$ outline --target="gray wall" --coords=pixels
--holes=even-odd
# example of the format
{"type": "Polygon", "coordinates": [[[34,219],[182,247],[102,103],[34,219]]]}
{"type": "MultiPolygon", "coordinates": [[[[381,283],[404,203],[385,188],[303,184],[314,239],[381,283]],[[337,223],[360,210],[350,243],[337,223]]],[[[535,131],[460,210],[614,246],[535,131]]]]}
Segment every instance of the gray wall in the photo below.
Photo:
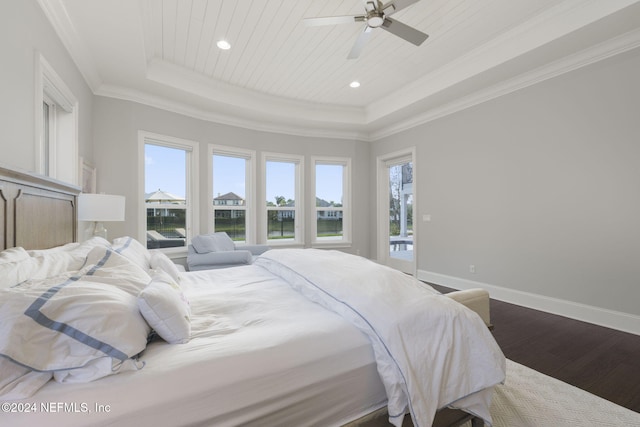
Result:
{"type": "MultiPolygon", "coordinates": [[[[207,232],[207,209],[208,157],[208,143],[256,150],[258,167],[261,151],[304,155],[307,162],[305,166],[306,184],[305,190],[308,197],[312,190],[309,180],[310,156],[317,155],[348,157],[352,159],[353,197],[353,246],[344,250],[366,256],[370,247],[369,236],[369,214],[368,210],[370,189],[367,178],[369,174],[369,145],[365,142],[296,136],[256,131],[219,124],[192,118],[132,102],[96,96],[94,105],[95,157],[98,171],[97,178],[98,191],[125,195],[127,199],[126,210],[126,224],[109,224],[111,236],[124,235],[138,236],[137,217],[140,208],[138,198],[138,131],[141,130],[199,142],[200,202],[200,232],[207,232]]],[[[306,226],[306,243],[311,241],[310,228],[306,226]]],[[[306,215],[307,224],[311,217],[306,215]]],[[[259,178],[261,169],[256,172],[259,178]]]]}
{"type": "MultiPolygon", "coordinates": [[[[418,271],[596,307],[636,316],[640,315],[640,190],[640,116],[639,50],[632,51],[373,143],[300,137],[248,130],[207,122],[121,100],[94,97],[35,0],[0,2],[0,46],[3,56],[0,71],[1,164],[28,170],[35,170],[34,135],[34,68],[36,51],[40,51],[80,101],[79,155],[95,163],[98,169],[98,191],[127,195],[127,222],[110,226],[112,235],[137,235],[136,220],[137,156],[137,131],[142,130],[200,141],[204,155],[207,142],[244,148],[309,155],[351,156],[353,160],[354,251],[370,257],[376,253],[375,162],[377,155],[416,145],[420,180],[416,220],[429,213],[433,221],[420,224],[418,271]],[[469,264],[476,265],[476,274],[469,273],[469,264]]],[[[206,206],[202,207],[200,227],[206,229],[206,206]]],[[[201,156],[200,173],[206,174],[206,156],[201,156]]],[[[202,184],[200,198],[206,200],[206,187],[202,184]]]]}
{"type": "Polygon", "coordinates": [[[93,95],[71,58],[35,0],[24,0],[16,1],[2,0],[0,4],[0,52],[2,52],[2,62],[0,66],[0,92],[2,99],[0,106],[0,126],[1,132],[0,145],[1,161],[4,165],[30,171],[35,171],[35,75],[36,52],[40,52],[64,81],[79,102],[79,155],[91,160],[93,156],[92,145],[92,111],[93,95]]]}
{"type": "MultiPolygon", "coordinates": [[[[418,205],[414,217],[418,220],[425,214],[431,214],[432,222],[421,222],[417,264],[418,270],[597,307],[640,316],[640,120],[640,49],[609,59],[381,140],[372,145],[371,162],[379,155],[416,145],[419,176],[418,205]],[[476,265],[476,274],[469,273],[469,264],[476,265]]],[[[371,219],[371,243],[375,246],[376,218],[371,219]]],[[[370,211],[375,214],[375,202],[372,198],[370,211]]]]}

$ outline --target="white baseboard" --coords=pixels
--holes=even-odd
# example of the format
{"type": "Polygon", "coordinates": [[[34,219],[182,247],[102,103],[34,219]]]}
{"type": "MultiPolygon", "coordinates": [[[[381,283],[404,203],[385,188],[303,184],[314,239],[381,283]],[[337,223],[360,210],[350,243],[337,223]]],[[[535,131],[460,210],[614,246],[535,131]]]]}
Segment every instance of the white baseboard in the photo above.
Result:
{"type": "Polygon", "coordinates": [[[579,303],[506,288],[489,284],[422,270],[417,270],[417,276],[419,280],[460,290],[465,290],[475,288],[483,288],[490,293],[491,298],[502,301],[591,323],[622,331],[640,335],[640,316],[611,310],[579,303]]]}

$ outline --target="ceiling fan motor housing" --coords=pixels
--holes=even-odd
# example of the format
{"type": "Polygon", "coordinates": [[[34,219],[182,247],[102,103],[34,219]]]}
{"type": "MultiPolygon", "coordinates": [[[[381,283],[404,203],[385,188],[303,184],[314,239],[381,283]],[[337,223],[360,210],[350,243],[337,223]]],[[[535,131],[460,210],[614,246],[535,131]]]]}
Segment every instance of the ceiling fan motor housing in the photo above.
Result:
{"type": "Polygon", "coordinates": [[[367,18],[367,24],[369,27],[376,28],[380,27],[383,23],[385,18],[384,13],[376,11],[373,11],[368,13],[367,18]]]}

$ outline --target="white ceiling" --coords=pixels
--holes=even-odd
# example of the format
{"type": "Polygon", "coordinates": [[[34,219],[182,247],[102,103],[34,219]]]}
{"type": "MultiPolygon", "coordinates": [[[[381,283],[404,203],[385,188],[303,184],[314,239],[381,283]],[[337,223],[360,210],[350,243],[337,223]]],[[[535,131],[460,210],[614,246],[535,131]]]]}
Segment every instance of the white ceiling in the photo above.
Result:
{"type": "Polygon", "coordinates": [[[127,99],[213,121],[252,128],[296,134],[355,138],[369,140],[381,137],[640,45],[640,0],[422,0],[394,14],[393,18],[431,35],[419,48],[381,29],[376,29],[358,60],[347,60],[347,55],[364,24],[358,23],[324,27],[306,27],[301,20],[306,17],[363,14],[363,0],[39,0],[40,4],[95,94],[127,99]],[[216,40],[227,39],[232,47],[227,52],[216,48],[216,40]],[[352,79],[362,83],[358,90],[348,87],[352,79]]]}

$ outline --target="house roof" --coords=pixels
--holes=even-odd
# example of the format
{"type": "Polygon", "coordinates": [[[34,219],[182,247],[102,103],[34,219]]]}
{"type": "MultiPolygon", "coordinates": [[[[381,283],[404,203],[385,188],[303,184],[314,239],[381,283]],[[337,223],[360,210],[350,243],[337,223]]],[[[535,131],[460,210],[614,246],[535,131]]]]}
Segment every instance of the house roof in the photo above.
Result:
{"type": "Polygon", "coordinates": [[[363,0],[230,1],[214,0],[166,0],[144,1],[118,0],[59,0],[38,2],[95,94],[137,102],[220,123],[290,134],[374,140],[491,99],[638,46],[639,39],[640,0],[483,0],[437,0],[403,1],[410,5],[394,14],[392,18],[430,35],[419,47],[377,27],[358,59],[346,59],[349,51],[363,29],[363,23],[310,27],[303,24],[303,18],[363,14],[363,0]],[[219,39],[228,39],[232,49],[224,51],[215,46],[219,39]],[[355,79],[361,83],[359,89],[351,89],[348,84],[355,79]]]}
{"type": "Polygon", "coordinates": [[[145,194],[145,202],[166,202],[171,203],[184,202],[185,200],[183,197],[177,196],[171,193],[163,191],[159,188],[157,191],[150,193],[145,194]]]}
{"type": "Polygon", "coordinates": [[[316,207],[330,207],[337,206],[334,204],[338,202],[329,202],[323,199],[316,197],[316,207]]]}
{"type": "Polygon", "coordinates": [[[228,193],[215,197],[214,200],[244,200],[244,199],[233,192],[228,192],[228,193]]]}

